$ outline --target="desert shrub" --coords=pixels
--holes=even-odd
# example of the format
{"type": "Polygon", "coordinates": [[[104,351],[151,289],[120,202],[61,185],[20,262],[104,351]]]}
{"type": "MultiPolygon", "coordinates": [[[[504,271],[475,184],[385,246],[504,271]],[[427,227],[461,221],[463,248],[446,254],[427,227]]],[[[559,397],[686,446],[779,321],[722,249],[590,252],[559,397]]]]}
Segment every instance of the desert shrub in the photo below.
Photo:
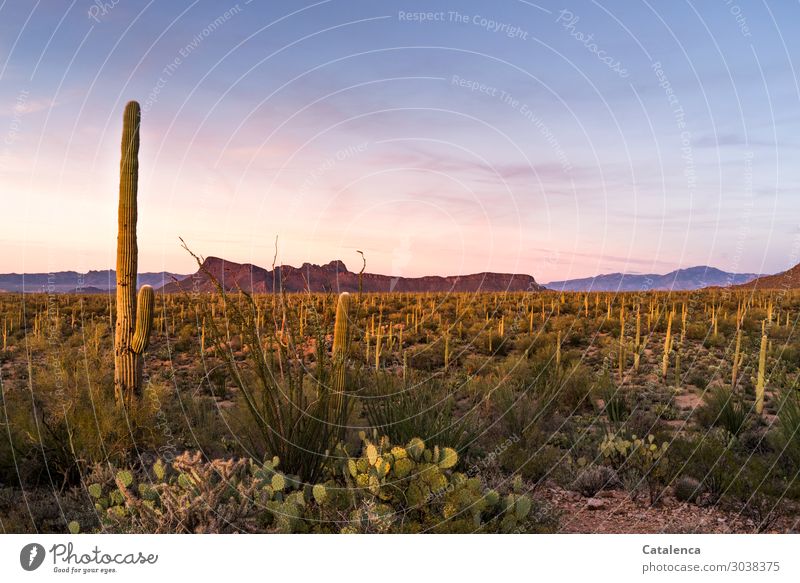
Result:
{"type": "Polygon", "coordinates": [[[692,476],[684,475],[679,477],[674,486],[675,496],[679,501],[693,503],[695,502],[702,491],[702,483],[692,476]]]}
{"type": "Polygon", "coordinates": [[[591,394],[596,386],[605,384],[609,380],[605,377],[597,379],[587,367],[577,363],[567,367],[555,380],[558,384],[558,390],[555,395],[556,410],[567,415],[592,411],[591,394]]]}
{"type": "Polygon", "coordinates": [[[660,421],[668,421],[678,419],[679,413],[675,406],[671,403],[665,402],[653,404],[652,413],[655,419],[653,420],[654,424],[660,421]]]}
{"type": "Polygon", "coordinates": [[[707,324],[695,323],[687,323],[686,332],[686,338],[690,340],[705,340],[706,336],[710,333],[709,327],[707,324]]]}
{"type": "Polygon", "coordinates": [[[760,455],[771,455],[773,451],[771,445],[767,429],[760,418],[756,417],[754,422],[748,424],[744,430],[738,436],[735,445],[738,449],[748,454],[760,455]]]}
{"type": "Polygon", "coordinates": [[[490,401],[493,406],[495,418],[502,434],[512,436],[520,436],[540,420],[545,411],[545,407],[539,394],[534,390],[522,390],[514,383],[506,382],[495,388],[490,394],[490,401]]]}
{"type": "Polygon", "coordinates": [[[703,345],[708,348],[720,348],[726,346],[727,340],[722,333],[715,334],[711,333],[705,339],[703,345]]]}
{"type": "Polygon", "coordinates": [[[689,373],[687,381],[689,385],[693,385],[701,390],[705,390],[708,385],[709,380],[709,376],[708,371],[704,370],[700,370],[693,368],[689,373]]]}
{"type": "Polygon", "coordinates": [[[596,392],[603,403],[602,411],[605,413],[610,423],[614,425],[618,425],[624,422],[628,417],[630,413],[626,398],[626,395],[622,388],[617,388],[612,382],[606,382],[599,385],[596,392]]]}
{"type": "Polygon", "coordinates": [[[745,405],[740,397],[727,388],[719,387],[705,392],[703,406],[699,407],[695,413],[697,422],[705,428],[716,427],[724,429],[732,437],[738,437],[748,426],[750,422],[750,408],[745,405]]]}
{"type": "Polygon", "coordinates": [[[590,394],[596,382],[587,368],[579,364],[562,363],[562,367],[556,367],[552,357],[552,349],[543,348],[529,358],[527,363],[518,367],[509,382],[518,391],[528,393],[538,403],[537,407],[550,414],[558,412],[568,415],[590,411],[592,407],[590,394]]]}
{"type": "Polygon", "coordinates": [[[780,516],[781,503],[783,498],[787,483],[781,480],[773,473],[774,467],[768,460],[751,456],[743,459],[732,480],[725,492],[726,502],[733,510],[751,518],[755,522],[757,532],[763,532],[769,530],[780,516]]]}
{"type": "Polygon", "coordinates": [[[776,451],[781,452],[781,456],[787,466],[800,469],[800,393],[796,390],[790,389],[784,391],[781,396],[778,411],[778,422],[771,436],[771,440],[776,451]]]}
{"type": "Polygon", "coordinates": [[[789,343],[780,343],[775,349],[775,357],[780,359],[780,361],[784,363],[792,370],[796,370],[800,365],[800,347],[789,343]]]}
{"type": "Polygon", "coordinates": [[[535,445],[536,440],[528,439],[512,445],[500,455],[500,465],[508,473],[521,475],[525,479],[533,483],[535,487],[543,484],[546,479],[557,477],[553,474],[558,472],[565,459],[565,453],[558,448],[547,444],[535,445]]]}
{"type": "MultiPolygon", "coordinates": [[[[692,476],[701,481],[705,502],[712,504],[717,503],[730,486],[742,462],[732,449],[728,447],[730,440],[728,434],[722,430],[718,430],[692,439],[676,439],[671,444],[668,455],[670,461],[669,466],[676,472],[692,476]]],[[[678,476],[673,474],[673,479],[677,480],[678,476]]]]}
{"type": "Polygon", "coordinates": [[[190,352],[195,343],[197,343],[199,351],[199,333],[198,326],[193,323],[188,323],[181,326],[178,331],[174,343],[173,350],[177,352],[190,352]]]}
{"type": "Polygon", "coordinates": [[[414,437],[422,437],[431,445],[449,445],[455,448],[463,455],[474,442],[481,429],[481,421],[476,407],[460,417],[456,412],[456,396],[438,378],[428,378],[418,381],[401,382],[393,374],[377,373],[367,378],[366,383],[372,386],[361,401],[367,421],[371,427],[396,442],[406,442],[414,437]]]}
{"type": "Polygon", "coordinates": [[[617,318],[611,318],[603,317],[601,322],[599,325],[599,330],[607,334],[614,336],[618,336],[619,330],[619,322],[617,318]]]}
{"type": "Polygon", "coordinates": [[[476,340],[477,348],[480,353],[489,356],[503,357],[507,355],[514,346],[514,342],[507,336],[500,336],[495,330],[481,334],[476,340]]]}
{"type": "Polygon", "coordinates": [[[169,401],[169,396],[164,387],[151,382],[145,389],[144,395],[126,408],[118,407],[114,396],[112,367],[105,355],[87,356],[88,366],[75,366],[75,362],[82,362],[75,348],[52,348],[56,358],[43,365],[31,366],[33,390],[3,391],[0,409],[0,426],[4,429],[0,438],[0,480],[24,486],[53,481],[60,486],[78,483],[81,475],[88,467],[101,462],[128,463],[135,448],[154,449],[162,445],[165,437],[153,422],[159,403],[169,401]]]}
{"type": "Polygon", "coordinates": [[[32,533],[41,534],[64,533],[68,531],[68,524],[74,520],[93,528],[98,525],[97,517],[88,493],[84,489],[75,487],[63,490],[56,488],[35,488],[23,490],[15,488],[0,488],[0,533],[32,533]],[[66,521],[65,516],[69,517],[66,521]]]}
{"type": "MultiPolygon", "coordinates": [[[[445,364],[445,343],[443,339],[437,339],[436,341],[407,350],[407,362],[409,367],[419,370],[431,372],[443,368],[445,364]]],[[[459,352],[455,350],[451,339],[449,350],[449,366],[454,367],[458,365],[458,358],[459,352]]]]}
{"type": "Polygon", "coordinates": [[[547,352],[549,357],[553,357],[554,347],[557,341],[557,334],[552,332],[537,331],[532,335],[525,335],[520,337],[515,343],[515,347],[522,352],[527,353],[528,357],[532,358],[538,353],[547,352]]]}
{"type": "Polygon", "coordinates": [[[627,418],[621,426],[625,433],[631,435],[648,435],[652,434],[659,438],[661,423],[656,411],[649,411],[638,406],[627,418]]]}
{"type": "Polygon", "coordinates": [[[593,465],[584,468],[577,476],[572,484],[571,489],[588,498],[593,497],[602,490],[613,488],[618,485],[618,479],[615,473],[611,468],[602,465],[598,466],[593,465]]]}

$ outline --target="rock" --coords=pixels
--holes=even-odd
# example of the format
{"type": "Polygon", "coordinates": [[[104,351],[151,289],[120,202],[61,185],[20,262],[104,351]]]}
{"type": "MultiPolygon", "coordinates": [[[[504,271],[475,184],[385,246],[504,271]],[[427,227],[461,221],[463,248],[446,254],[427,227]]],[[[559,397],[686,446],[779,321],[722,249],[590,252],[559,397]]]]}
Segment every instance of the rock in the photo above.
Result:
{"type": "Polygon", "coordinates": [[[600,510],[605,508],[606,504],[605,500],[597,498],[590,498],[587,502],[587,510],[600,510]]]}

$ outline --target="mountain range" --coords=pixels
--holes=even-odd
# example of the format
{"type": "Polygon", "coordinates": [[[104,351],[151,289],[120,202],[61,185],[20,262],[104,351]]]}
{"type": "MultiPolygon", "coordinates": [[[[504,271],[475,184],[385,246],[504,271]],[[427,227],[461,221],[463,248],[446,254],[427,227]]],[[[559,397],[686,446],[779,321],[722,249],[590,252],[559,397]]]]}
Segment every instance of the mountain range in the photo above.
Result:
{"type": "MultiPolygon", "coordinates": [[[[665,290],[683,291],[720,286],[757,287],[761,289],[800,288],[800,265],[779,274],[767,276],[750,273],[732,273],[706,266],[679,269],[666,274],[640,274],[616,273],[538,284],[532,275],[485,272],[467,275],[445,276],[399,277],[364,272],[361,278],[363,292],[415,292],[542,291],[546,289],[558,291],[599,291],[603,292],[665,290]]],[[[271,270],[251,264],[238,263],[209,256],[195,274],[189,275],[166,272],[139,273],[137,286],[148,284],[167,293],[186,291],[210,292],[216,290],[209,273],[230,291],[240,288],[248,292],[267,293],[282,287],[287,292],[315,291],[322,292],[358,291],[359,274],[349,270],[340,259],[322,265],[304,263],[301,267],[281,266],[271,270]]],[[[115,290],[115,270],[99,270],[81,274],[75,271],[25,274],[0,274],[0,292],[105,293],[115,290]]]]}
{"type": "Polygon", "coordinates": [[[783,289],[793,289],[800,288],[800,264],[795,266],[783,272],[777,274],[762,276],[738,286],[739,288],[766,289],[778,290],[783,289]]]}
{"type": "Polygon", "coordinates": [[[689,291],[714,286],[722,287],[736,285],[746,284],[762,276],[751,273],[731,273],[707,266],[697,266],[677,270],[664,274],[629,274],[619,273],[603,274],[592,277],[551,282],[543,285],[548,289],[559,291],[623,291],[627,292],[656,290],[663,291],[689,291]]]}
{"type": "MultiPolygon", "coordinates": [[[[12,274],[0,274],[0,292],[49,293],[106,293],[115,289],[116,285],[116,270],[98,270],[82,274],[75,271],[63,271],[51,273],[12,274]]],[[[137,287],[147,284],[159,288],[176,279],[182,279],[188,276],[167,272],[148,272],[138,274],[137,287]]]]}
{"type": "MultiPolygon", "coordinates": [[[[178,282],[172,282],[165,285],[163,291],[170,293],[185,291],[209,292],[216,289],[208,273],[228,290],[242,289],[253,293],[268,293],[282,289],[288,292],[312,291],[317,292],[356,292],[359,288],[359,274],[348,270],[341,260],[332,261],[324,265],[305,263],[300,267],[284,266],[276,267],[273,271],[251,264],[241,264],[214,257],[207,257],[197,273],[178,282]]],[[[468,275],[409,277],[398,277],[369,273],[361,275],[362,290],[366,292],[451,292],[502,291],[539,291],[543,289],[531,275],[494,273],[486,272],[468,275]]]]}

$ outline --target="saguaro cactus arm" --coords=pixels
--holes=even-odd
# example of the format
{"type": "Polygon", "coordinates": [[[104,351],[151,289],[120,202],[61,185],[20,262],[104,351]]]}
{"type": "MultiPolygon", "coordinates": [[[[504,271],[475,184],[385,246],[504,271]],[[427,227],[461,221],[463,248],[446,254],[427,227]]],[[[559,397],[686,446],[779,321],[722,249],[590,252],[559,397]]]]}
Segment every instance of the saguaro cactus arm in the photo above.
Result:
{"type": "Polygon", "coordinates": [[[153,319],[154,292],[152,287],[148,285],[144,285],[139,291],[137,299],[137,310],[135,331],[131,343],[131,350],[140,356],[146,349],[149,344],[149,340],[152,327],[153,319]]]}

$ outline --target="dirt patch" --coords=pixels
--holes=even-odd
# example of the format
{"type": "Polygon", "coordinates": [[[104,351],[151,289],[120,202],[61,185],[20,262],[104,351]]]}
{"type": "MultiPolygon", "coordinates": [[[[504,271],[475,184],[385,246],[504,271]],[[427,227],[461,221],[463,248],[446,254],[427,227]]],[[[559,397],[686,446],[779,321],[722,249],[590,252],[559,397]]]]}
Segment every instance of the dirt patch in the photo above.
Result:
{"type": "MultiPolygon", "coordinates": [[[[658,507],[650,507],[645,495],[634,501],[625,491],[603,491],[596,498],[588,499],[576,493],[552,486],[540,494],[541,499],[551,505],[561,514],[559,532],[564,533],[602,534],[711,533],[756,533],[756,525],[753,520],[740,514],[727,512],[715,507],[701,507],[681,502],[672,497],[666,497],[658,507]]],[[[791,520],[784,520],[774,526],[772,532],[786,532],[792,529],[791,520]]]]}

